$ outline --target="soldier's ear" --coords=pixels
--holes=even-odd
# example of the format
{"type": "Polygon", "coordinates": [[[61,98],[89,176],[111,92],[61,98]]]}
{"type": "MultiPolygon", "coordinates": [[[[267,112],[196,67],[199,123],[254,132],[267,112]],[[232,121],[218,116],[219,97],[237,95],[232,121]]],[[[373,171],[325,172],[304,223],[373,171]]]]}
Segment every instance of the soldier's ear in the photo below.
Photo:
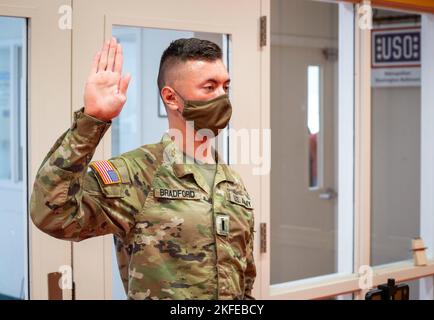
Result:
{"type": "Polygon", "coordinates": [[[167,86],[166,86],[162,88],[161,92],[161,96],[164,103],[169,110],[174,111],[179,110],[180,103],[178,98],[174,91],[174,90],[167,86]]]}

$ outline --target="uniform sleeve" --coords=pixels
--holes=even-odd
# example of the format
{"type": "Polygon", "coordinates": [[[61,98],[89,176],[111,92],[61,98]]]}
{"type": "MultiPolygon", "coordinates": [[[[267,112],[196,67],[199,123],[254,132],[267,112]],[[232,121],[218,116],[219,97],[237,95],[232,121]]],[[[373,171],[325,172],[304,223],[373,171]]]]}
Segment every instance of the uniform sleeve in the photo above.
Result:
{"type": "MultiPolygon", "coordinates": [[[[254,300],[256,299],[252,296],[252,292],[257,273],[256,271],[256,267],[254,259],[254,241],[255,235],[254,237],[255,232],[254,227],[255,223],[254,214],[254,210],[251,211],[252,215],[250,221],[250,240],[247,247],[246,254],[246,261],[247,265],[244,276],[245,278],[245,285],[244,300],[254,300]]],[[[237,179],[241,182],[242,187],[244,191],[248,196],[250,198],[245,184],[241,176],[237,175],[237,179]]]]}
{"type": "Polygon", "coordinates": [[[56,142],[44,160],[37,173],[34,184],[30,202],[30,213],[32,221],[42,231],[56,238],[74,241],[80,241],[88,238],[111,233],[123,237],[128,233],[133,224],[133,213],[138,209],[124,198],[123,185],[119,185],[111,189],[104,190],[93,172],[88,167],[99,141],[110,126],[111,122],[104,122],[87,115],[81,110],[74,113],[74,120],[72,126],[56,142]]]}
{"type": "Polygon", "coordinates": [[[255,299],[252,295],[253,286],[255,281],[256,275],[256,267],[255,265],[253,249],[254,245],[254,219],[252,218],[251,232],[251,236],[247,252],[247,267],[245,273],[245,288],[244,299],[249,300],[255,300],[255,299]]]}

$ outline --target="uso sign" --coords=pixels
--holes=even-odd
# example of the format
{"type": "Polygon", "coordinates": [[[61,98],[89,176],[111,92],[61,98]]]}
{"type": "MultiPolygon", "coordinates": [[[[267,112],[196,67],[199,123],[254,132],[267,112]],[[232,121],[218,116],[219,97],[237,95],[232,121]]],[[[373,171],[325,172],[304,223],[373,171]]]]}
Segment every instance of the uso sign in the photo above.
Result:
{"type": "Polygon", "coordinates": [[[377,87],[406,86],[420,86],[421,43],[420,27],[396,27],[392,28],[372,29],[372,86],[377,87]]]}

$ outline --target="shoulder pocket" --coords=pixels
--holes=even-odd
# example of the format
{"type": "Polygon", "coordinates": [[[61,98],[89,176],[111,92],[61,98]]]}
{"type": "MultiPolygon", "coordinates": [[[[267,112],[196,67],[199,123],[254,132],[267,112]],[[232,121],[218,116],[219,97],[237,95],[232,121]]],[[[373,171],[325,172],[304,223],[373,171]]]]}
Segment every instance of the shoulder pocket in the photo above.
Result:
{"type": "Polygon", "coordinates": [[[95,161],[90,164],[90,167],[92,170],[100,189],[105,197],[110,198],[119,198],[125,196],[125,187],[124,182],[119,173],[118,168],[113,165],[110,161],[104,161],[95,161]]]}
{"type": "Polygon", "coordinates": [[[99,193],[94,191],[96,190],[94,189],[98,189],[100,194],[101,192],[105,197],[110,198],[121,198],[125,196],[125,186],[126,185],[122,184],[104,185],[96,176],[95,172],[90,173],[94,176],[93,180],[96,182],[92,182],[93,187],[89,187],[89,182],[88,184],[86,189],[87,189],[89,193],[93,193],[96,195],[99,193]]]}
{"type": "Polygon", "coordinates": [[[125,188],[123,184],[116,184],[118,185],[113,185],[101,186],[101,189],[104,195],[108,198],[121,198],[125,196],[125,188]]]}

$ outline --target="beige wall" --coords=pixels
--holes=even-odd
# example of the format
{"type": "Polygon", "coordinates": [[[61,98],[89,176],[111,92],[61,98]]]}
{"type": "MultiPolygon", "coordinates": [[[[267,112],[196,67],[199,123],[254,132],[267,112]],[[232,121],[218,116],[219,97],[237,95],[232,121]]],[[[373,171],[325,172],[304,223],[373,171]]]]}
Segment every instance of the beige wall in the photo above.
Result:
{"type": "Polygon", "coordinates": [[[330,38],[334,39],[338,32],[338,11],[336,5],[307,0],[271,0],[271,34],[285,34],[310,37],[330,38]]]}

